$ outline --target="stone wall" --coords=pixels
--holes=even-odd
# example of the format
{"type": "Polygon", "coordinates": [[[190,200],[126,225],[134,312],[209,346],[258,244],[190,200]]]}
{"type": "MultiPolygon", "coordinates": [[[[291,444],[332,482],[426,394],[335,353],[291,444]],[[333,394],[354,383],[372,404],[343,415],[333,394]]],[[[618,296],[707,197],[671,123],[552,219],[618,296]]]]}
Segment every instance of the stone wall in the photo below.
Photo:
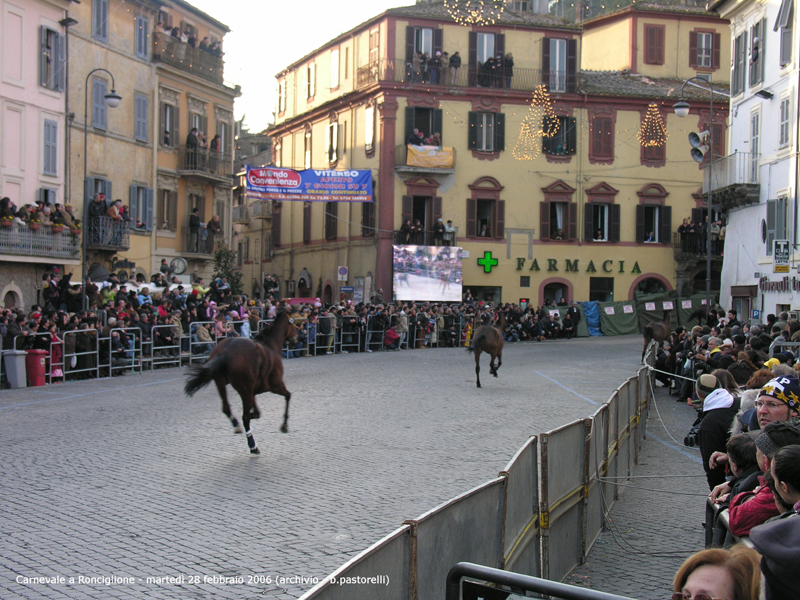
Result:
{"type": "Polygon", "coordinates": [[[8,262],[3,261],[0,265],[0,302],[4,308],[12,306],[11,301],[15,307],[28,309],[31,305],[41,301],[41,291],[37,300],[37,291],[42,289],[42,275],[48,272],[52,272],[52,267],[36,264],[8,262]]]}

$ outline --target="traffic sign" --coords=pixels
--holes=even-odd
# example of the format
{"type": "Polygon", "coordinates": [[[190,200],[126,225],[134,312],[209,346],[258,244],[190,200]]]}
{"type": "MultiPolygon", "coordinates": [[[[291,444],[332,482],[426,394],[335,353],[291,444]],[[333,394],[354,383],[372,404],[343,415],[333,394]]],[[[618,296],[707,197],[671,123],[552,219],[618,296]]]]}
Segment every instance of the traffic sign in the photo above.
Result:
{"type": "Polygon", "coordinates": [[[338,269],[338,281],[347,281],[348,277],[348,267],[346,266],[339,266],[338,269]]]}
{"type": "Polygon", "coordinates": [[[777,240],[773,240],[773,273],[789,273],[789,263],[790,255],[789,240],[777,240]]]}
{"type": "Polygon", "coordinates": [[[340,291],[344,293],[353,293],[354,291],[354,287],[350,286],[344,286],[340,288],[340,291]]]}

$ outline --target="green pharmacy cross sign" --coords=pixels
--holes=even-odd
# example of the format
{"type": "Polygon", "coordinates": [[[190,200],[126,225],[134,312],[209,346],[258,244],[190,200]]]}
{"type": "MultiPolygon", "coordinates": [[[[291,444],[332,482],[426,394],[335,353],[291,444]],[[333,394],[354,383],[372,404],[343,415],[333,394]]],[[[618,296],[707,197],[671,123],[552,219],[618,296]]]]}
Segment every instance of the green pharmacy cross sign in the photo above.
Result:
{"type": "Polygon", "coordinates": [[[479,258],[477,261],[478,265],[483,266],[485,273],[491,273],[492,268],[498,265],[499,263],[498,259],[492,257],[492,252],[487,250],[484,254],[483,258],[479,258]]]}

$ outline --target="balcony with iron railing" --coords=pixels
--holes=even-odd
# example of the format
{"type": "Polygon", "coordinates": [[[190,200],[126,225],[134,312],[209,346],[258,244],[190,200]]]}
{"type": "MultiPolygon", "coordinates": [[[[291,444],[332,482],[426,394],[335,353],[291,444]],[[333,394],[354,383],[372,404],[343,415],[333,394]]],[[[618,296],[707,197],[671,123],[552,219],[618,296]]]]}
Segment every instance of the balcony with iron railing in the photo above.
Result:
{"type": "Polygon", "coordinates": [[[219,85],[223,85],[223,59],[205,50],[193,47],[177,38],[165,33],[157,32],[154,37],[153,59],[193,74],[219,85]]]}
{"type": "Polygon", "coordinates": [[[405,173],[432,174],[450,174],[455,173],[455,148],[438,146],[418,146],[400,145],[395,147],[395,171],[405,173]]]}
{"type": "Polygon", "coordinates": [[[115,220],[109,217],[89,217],[87,222],[85,231],[87,248],[95,250],[113,251],[126,250],[130,248],[129,231],[129,222],[124,220],[115,220]]]}
{"type": "Polygon", "coordinates": [[[393,231],[393,244],[398,245],[439,246],[457,246],[457,231],[450,234],[450,239],[446,239],[447,233],[436,233],[432,231],[414,231],[410,232],[399,230],[393,231]]]}
{"type": "Polygon", "coordinates": [[[740,207],[758,203],[760,192],[760,172],[759,163],[760,155],[755,153],[736,152],[730,155],[718,159],[704,168],[703,189],[703,195],[712,194],[712,205],[724,212],[740,207]]]}
{"type": "Polygon", "coordinates": [[[32,230],[26,225],[14,224],[10,227],[0,227],[0,255],[37,256],[52,258],[75,259],[80,259],[81,243],[80,236],[69,233],[69,229],[64,228],[62,233],[54,233],[50,227],[44,226],[37,230],[32,230]]]}
{"type": "Polygon", "coordinates": [[[182,247],[184,256],[191,258],[196,258],[209,259],[213,256],[215,244],[217,239],[221,239],[221,235],[210,234],[204,226],[197,230],[193,230],[188,227],[182,227],[183,242],[182,247]]]}
{"type": "Polygon", "coordinates": [[[179,172],[183,175],[191,175],[211,180],[217,182],[223,181],[232,185],[232,175],[233,171],[232,156],[226,153],[216,152],[204,147],[181,145],[179,149],[179,172]]]}
{"type": "Polygon", "coordinates": [[[471,87],[501,89],[516,91],[532,91],[542,84],[546,85],[550,93],[575,93],[579,87],[579,74],[560,71],[544,71],[540,69],[516,68],[507,73],[502,67],[489,71],[483,64],[463,65],[454,72],[447,68],[442,68],[432,71],[414,72],[411,64],[401,59],[380,59],[357,69],[356,85],[358,89],[382,82],[402,83],[428,87],[435,85],[446,87],[471,87]]]}
{"type": "MultiPolygon", "coordinates": [[[[699,233],[681,233],[675,232],[673,235],[673,248],[675,260],[686,261],[696,260],[700,259],[705,260],[708,252],[708,242],[707,233],[703,232],[699,233]]],[[[721,260],[723,255],[724,245],[724,240],[720,240],[718,235],[716,239],[711,239],[711,254],[712,260],[721,260]]]]}

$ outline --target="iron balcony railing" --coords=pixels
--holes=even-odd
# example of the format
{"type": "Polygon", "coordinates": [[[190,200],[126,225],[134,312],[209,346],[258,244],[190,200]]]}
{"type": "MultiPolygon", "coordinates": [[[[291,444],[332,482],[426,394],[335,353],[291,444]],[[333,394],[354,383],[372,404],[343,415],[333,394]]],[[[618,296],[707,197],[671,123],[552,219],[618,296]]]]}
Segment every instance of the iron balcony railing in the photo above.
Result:
{"type": "Polygon", "coordinates": [[[85,231],[87,247],[95,249],[105,249],[112,250],[127,249],[130,247],[129,236],[129,222],[124,220],[115,220],[109,217],[89,217],[87,222],[85,231]]]}
{"type": "MultiPolygon", "coordinates": [[[[679,233],[675,232],[673,235],[673,243],[674,257],[677,259],[693,259],[707,256],[708,241],[706,233],[679,233]]],[[[720,240],[717,235],[717,239],[711,239],[711,257],[719,257],[723,256],[724,246],[724,240],[720,240]]]]}
{"type": "Polygon", "coordinates": [[[207,174],[224,178],[230,178],[233,170],[232,163],[232,158],[230,154],[215,152],[207,148],[199,146],[189,146],[183,145],[179,147],[179,170],[194,172],[198,174],[207,174]]]}
{"type": "Polygon", "coordinates": [[[204,226],[197,230],[193,230],[187,227],[182,228],[184,242],[183,243],[183,252],[187,254],[213,255],[215,242],[215,237],[204,226]]]}
{"type": "Polygon", "coordinates": [[[734,185],[760,185],[759,163],[760,155],[756,153],[736,152],[730,155],[715,160],[712,165],[706,165],[705,170],[706,174],[711,173],[711,181],[709,187],[709,177],[705,176],[703,180],[703,193],[713,192],[734,185]]]}
{"type": "Polygon", "coordinates": [[[11,227],[0,227],[0,254],[50,257],[57,258],[77,258],[80,254],[80,236],[69,234],[69,229],[65,227],[62,233],[54,234],[50,228],[45,226],[38,230],[30,230],[27,225],[15,224],[11,227]]]}
{"type": "Polygon", "coordinates": [[[579,74],[560,71],[543,71],[539,69],[515,68],[508,71],[501,67],[490,69],[480,63],[473,65],[465,65],[455,70],[445,68],[422,70],[415,72],[411,64],[401,59],[380,59],[358,69],[356,85],[359,89],[379,82],[388,82],[414,84],[427,86],[436,85],[451,87],[477,87],[526,91],[532,91],[542,84],[546,85],[550,93],[575,93],[579,87],[579,74]]]}
{"type": "Polygon", "coordinates": [[[438,246],[457,246],[457,231],[451,234],[452,240],[448,241],[445,237],[447,233],[437,234],[432,231],[419,231],[407,232],[398,230],[393,232],[393,245],[400,245],[438,246]]]}
{"type": "Polygon", "coordinates": [[[154,59],[221,85],[223,84],[223,59],[204,50],[191,47],[188,43],[182,42],[178,39],[164,33],[154,33],[154,48],[153,55],[154,59]]]}

